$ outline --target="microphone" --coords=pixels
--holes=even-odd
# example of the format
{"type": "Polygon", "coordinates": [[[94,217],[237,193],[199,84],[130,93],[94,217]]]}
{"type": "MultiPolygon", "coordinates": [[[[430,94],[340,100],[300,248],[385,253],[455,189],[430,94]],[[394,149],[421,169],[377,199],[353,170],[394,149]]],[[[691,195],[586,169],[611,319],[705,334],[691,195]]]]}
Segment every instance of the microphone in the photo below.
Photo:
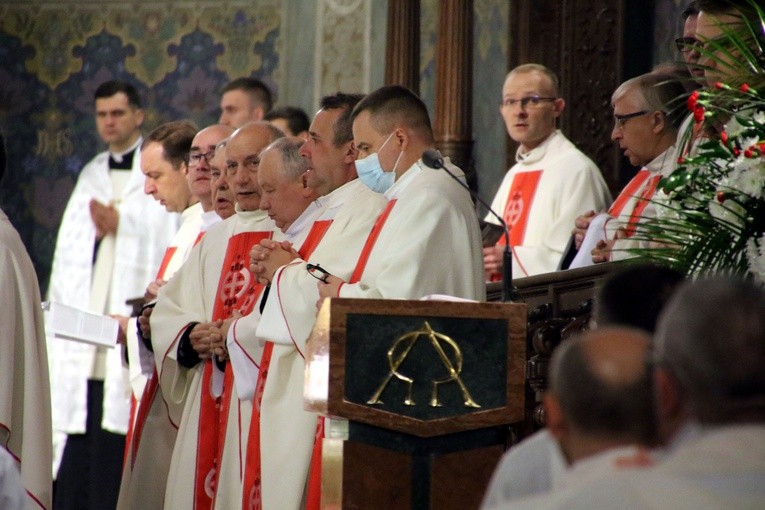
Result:
{"type": "Polygon", "coordinates": [[[499,215],[483,200],[445,166],[443,158],[438,150],[431,148],[424,151],[422,155],[423,163],[430,168],[435,169],[442,169],[461,186],[468,191],[471,196],[482,205],[498,220],[504,231],[505,245],[503,256],[503,272],[502,301],[505,302],[522,299],[512,282],[512,253],[510,248],[509,235],[509,230],[506,223],[503,218],[499,215]]]}

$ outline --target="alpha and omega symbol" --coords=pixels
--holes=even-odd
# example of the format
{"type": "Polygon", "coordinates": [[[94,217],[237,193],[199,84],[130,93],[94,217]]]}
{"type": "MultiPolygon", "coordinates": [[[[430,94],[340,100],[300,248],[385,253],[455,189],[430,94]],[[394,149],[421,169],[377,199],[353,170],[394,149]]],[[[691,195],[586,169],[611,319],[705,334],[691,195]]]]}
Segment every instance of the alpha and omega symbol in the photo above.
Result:
{"type": "Polygon", "coordinates": [[[212,499],[214,496],[213,484],[216,473],[216,468],[213,466],[209,471],[205,478],[204,485],[205,492],[208,497],[212,499]]]}
{"type": "Polygon", "coordinates": [[[507,205],[505,215],[505,219],[510,229],[521,218],[523,211],[525,205],[522,196],[521,192],[515,192],[512,196],[509,203],[507,205]]]}
{"type": "Polygon", "coordinates": [[[399,372],[399,369],[420,337],[425,337],[430,343],[446,371],[446,378],[431,380],[432,388],[430,403],[431,408],[443,406],[438,397],[439,384],[454,382],[458,385],[464,399],[464,407],[478,408],[482,407],[474,401],[460,376],[463,365],[463,355],[458,345],[452,338],[434,331],[426,320],[421,329],[406,333],[398,337],[387,352],[387,357],[389,368],[389,373],[367,403],[371,405],[378,405],[383,403],[380,398],[384,390],[394,377],[407,385],[407,395],[404,401],[405,405],[412,406],[416,405],[412,398],[412,389],[415,382],[413,378],[399,372]],[[443,347],[451,348],[453,359],[449,357],[443,347]]]}

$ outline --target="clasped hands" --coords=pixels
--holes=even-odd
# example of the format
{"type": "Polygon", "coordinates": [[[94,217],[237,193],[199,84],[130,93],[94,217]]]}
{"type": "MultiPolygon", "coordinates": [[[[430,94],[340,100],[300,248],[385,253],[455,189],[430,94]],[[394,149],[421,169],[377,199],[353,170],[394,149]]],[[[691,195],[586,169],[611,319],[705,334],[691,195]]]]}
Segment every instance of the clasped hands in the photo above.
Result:
{"type": "Polygon", "coordinates": [[[92,198],[89,203],[89,209],[92,221],[96,229],[96,236],[99,240],[107,235],[116,233],[119,223],[119,213],[113,205],[106,205],[92,198]]]}
{"type": "Polygon", "coordinates": [[[197,353],[200,359],[204,361],[210,359],[214,356],[220,361],[225,361],[229,359],[228,351],[226,345],[226,341],[229,328],[233,321],[242,316],[240,313],[236,312],[232,317],[224,320],[218,320],[195,325],[189,336],[192,347],[197,353]]]}
{"type": "Polygon", "coordinates": [[[276,242],[268,238],[253,246],[250,252],[250,270],[260,284],[270,284],[277,269],[291,262],[300,256],[289,241],[276,242]]]}

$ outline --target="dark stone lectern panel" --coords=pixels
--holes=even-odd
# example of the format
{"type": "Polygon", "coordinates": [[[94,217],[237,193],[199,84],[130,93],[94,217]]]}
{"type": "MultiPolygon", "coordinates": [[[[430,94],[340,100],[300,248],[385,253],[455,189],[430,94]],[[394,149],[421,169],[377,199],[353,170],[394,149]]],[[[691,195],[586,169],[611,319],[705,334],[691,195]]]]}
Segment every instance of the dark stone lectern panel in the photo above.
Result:
{"type": "Polygon", "coordinates": [[[345,365],[345,401],[421,420],[433,420],[504,407],[506,400],[508,344],[507,320],[459,318],[450,317],[349,314],[347,318],[347,339],[345,365]],[[352,367],[364,367],[357,371],[352,367]]]}

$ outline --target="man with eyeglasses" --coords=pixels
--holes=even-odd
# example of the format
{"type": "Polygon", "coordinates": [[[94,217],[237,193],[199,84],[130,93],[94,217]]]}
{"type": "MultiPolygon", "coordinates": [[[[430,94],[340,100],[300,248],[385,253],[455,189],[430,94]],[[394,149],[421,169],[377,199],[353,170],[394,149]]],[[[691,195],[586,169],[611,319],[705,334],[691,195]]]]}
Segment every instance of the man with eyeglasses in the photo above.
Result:
{"type": "MultiPolygon", "coordinates": [[[[588,208],[603,209],[612,199],[598,167],[571,143],[556,127],[556,121],[565,107],[565,101],[558,96],[558,79],[552,71],[538,64],[525,64],[514,69],[507,76],[502,89],[502,99],[499,109],[510,137],[520,144],[516,154],[516,164],[506,173],[492,204],[492,208],[502,214],[510,231],[510,242],[513,254],[513,277],[522,277],[555,271],[570,236],[570,226],[581,211],[588,208]]],[[[495,246],[485,247],[483,253],[486,280],[494,281],[501,279],[504,237],[495,246]]],[[[497,220],[489,214],[483,219],[487,222],[496,224],[497,220]]]]}
{"type": "MultiPolygon", "coordinates": [[[[241,505],[240,451],[244,451],[252,404],[240,398],[225,343],[225,330],[235,317],[257,312],[263,290],[249,270],[249,252],[252,246],[265,238],[282,239],[282,234],[265,212],[259,209],[262,191],[257,182],[261,150],[284,134],[265,121],[247,123],[232,134],[225,148],[225,175],[236,199],[236,214],[209,229],[192,251],[187,261],[170,281],[159,290],[157,304],[150,321],[156,359],[156,367],[163,396],[176,402],[186,397],[182,415],[170,416],[179,428],[170,465],[164,503],[164,509],[236,508],[241,505]]],[[[260,347],[254,341],[242,346],[256,364],[260,357],[260,347]]]]}
{"type": "Polygon", "coordinates": [[[147,137],[143,153],[147,185],[154,185],[162,179],[156,172],[171,172],[168,177],[178,189],[176,195],[186,197],[186,206],[182,212],[182,224],[167,249],[155,280],[148,285],[144,297],[149,303],[143,310],[138,320],[130,319],[125,332],[128,352],[130,375],[136,402],[128,435],[128,444],[117,509],[139,507],[158,508],[162,505],[168,470],[177,428],[170,416],[181,413],[183,401],[165,399],[158,385],[150,326],[149,322],[158,290],[168,281],[186,260],[192,248],[206,229],[202,215],[212,210],[209,161],[212,157],[217,143],[231,134],[234,129],[221,125],[208,126],[194,135],[195,129],[189,122],[172,122],[159,127],[147,137]]]}
{"type": "Polygon", "coordinates": [[[576,218],[573,232],[575,248],[579,250],[569,268],[583,267],[595,263],[624,259],[635,255],[626,250],[647,246],[646,242],[632,239],[637,225],[655,217],[655,206],[650,201],[656,191],[660,179],[669,175],[676,168],[676,152],[674,146],[683,117],[687,92],[682,82],[674,75],[653,72],[625,81],[612,95],[612,105],[614,112],[614,126],[611,136],[633,165],[641,169],[624,188],[606,213],[597,214],[592,210],[576,218]]]}
{"type": "MultiPolygon", "coordinates": [[[[131,308],[124,301],[142,295],[147,282],[154,278],[165,248],[178,228],[179,216],[168,213],[144,193],[139,148],[143,140],[140,130],[144,117],[139,95],[130,83],[110,81],[99,85],[94,96],[95,122],[99,137],[109,146],[82,169],[63,216],[56,244],[48,293],[49,299],[98,314],[130,315],[131,308]]],[[[129,390],[125,382],[122,349],[113,349],[50,338],[48,344],[51,373],[51,397],[53,402],[54,464],[58,468],[55,496],[56,508],[66,509],[113,508],[117,500],[125,442],[129,419],[129,390]]]]}
{"type": "Polygon", "coordinates": [[[682,37],[675,39],[676,46],[693,77],[700,78],[704,76],[704,70],[698,64],[700,56],[698,49],[698,41],[696,38],[696,30],[699,12],[696,1],[692,0],[686,7],[682,13],[682,17],[684,21],[682,37]]]}

